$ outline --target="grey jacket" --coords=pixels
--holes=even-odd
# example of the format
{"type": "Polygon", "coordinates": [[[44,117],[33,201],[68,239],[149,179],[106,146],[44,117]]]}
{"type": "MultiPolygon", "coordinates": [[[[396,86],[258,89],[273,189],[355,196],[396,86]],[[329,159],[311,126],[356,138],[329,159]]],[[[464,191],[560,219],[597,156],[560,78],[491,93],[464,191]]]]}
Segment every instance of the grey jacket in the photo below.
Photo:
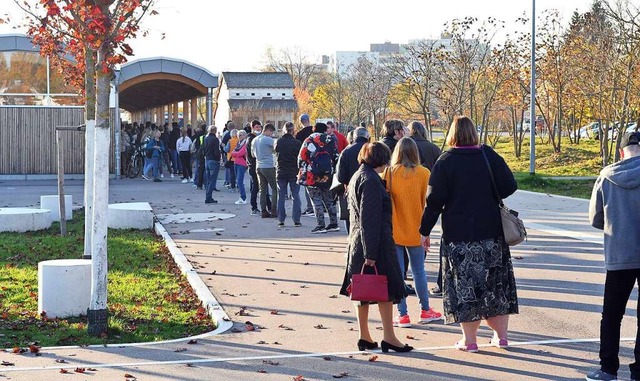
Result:
{"type": "Polygon", "coordinates": [[[633,157],[613,164],[606,167],[602,170],[594,186],[589,207],[589,218],[592,225],[596,228],[604,230],[605,269],[609,271],[636,269],[640,269],[640,157],[633,157]]]}

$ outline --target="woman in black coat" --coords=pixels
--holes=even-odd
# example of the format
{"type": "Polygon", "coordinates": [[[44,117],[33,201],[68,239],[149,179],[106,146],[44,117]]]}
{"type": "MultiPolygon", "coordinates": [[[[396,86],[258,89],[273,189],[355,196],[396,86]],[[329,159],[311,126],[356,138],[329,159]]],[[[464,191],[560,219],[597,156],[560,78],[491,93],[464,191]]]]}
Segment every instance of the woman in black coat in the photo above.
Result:
{"type": "MultiPolygon", "coordinates": [[[[395,250],[395,246],[392,234],[391,209],[391,200],[379,175],[388,164],[390,157],[390,150],[382,142],[366,143],[359,153],[358,160],[360,167],[349,182],[348,196],[351,230],[349,235],[348,258],[344,279],[340,293],[347,296],[352,274],[360,273],[365,266],[375,266],[379,274],[387,275],[389,302],[378,302],[384,332],[381,346],[383,353],[391,349],[397,352],[408,352],[414,348],[402,343],[395,335],[393,327],[393,304],[407,296],[395,250]]],[[[368,325],[369,306],[370,302],[356,302],[360,336],[357,345],[360,350],[377,348],[378,344],[372,340],[368,325]]]]}
{"type": "Polygon", "coordinates": [[[477,132],[471,120],[466,117],[456,117],[448,132],[447,143],[451,148],[444,152],[434,165],[429,181],[426,206],[424,210],[420,231],[423,237],[423,247],[428,250],[430,243],[429,236],[440,214],[442,214],[442,237],[440,248],[443,277],[443,304],[446,323],[460,322],[463,338],[455,344],[457,349],[472,352],[478,351],[477,333],[481,320],[485,320],[494,333],[491,344],[501,348],[508,346],[507,337],[509,314],[519,313],[515,280],[508,246],[504,241],[498,200],[494,191],[489,170],[490,164],[500,198],[505,198],[514,193],[517,187],[514,177],[504,160],[488,146],[480,146],[477,132]]]}

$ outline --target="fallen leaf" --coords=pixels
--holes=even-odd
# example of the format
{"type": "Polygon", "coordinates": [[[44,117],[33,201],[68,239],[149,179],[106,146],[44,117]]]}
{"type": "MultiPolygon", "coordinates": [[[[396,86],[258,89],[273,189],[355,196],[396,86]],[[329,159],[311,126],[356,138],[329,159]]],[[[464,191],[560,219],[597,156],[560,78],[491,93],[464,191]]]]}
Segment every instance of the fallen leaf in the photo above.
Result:
{"type": "Polygon", "coordinates": [[[60,373],[63,374],[67,374],[70,372],[66,369],[60,369],[60,373]]]}
{"type": "Polygon", "coordinates": [[[408,335],[407,334],[406,339],[412,340],[416,340],[415,337],[411,336],[412,335],[408,335]]]}
{"type": "Polygon", "coordinates": [[[369,357],[368,361],[371,362],[375,362],[378,358],[379,357],[375,355],[370,357],[369,357]]]}
{"type": "Polygon", "coordinates": [[[67,361],[63,359],[56,359],[55,362],[58,363],[67,363],[67,361]]]}
{"type": "Polygon", "coordinates": [[[346,372],[341,372],[341,373],[334,375],[331,376],[334,378],[341,378],[348,377],[349,374],[346,372]]]}
{"type": "Polygon", "coordinates": [[[292,379],[295,381],[303,381],[305,380],[303,376],[302,375],[298,375],[292,379]]]}
{"type": "Polygon", "coordinates": [[[285,330],[293,331],[294,329],[290,327],[286,326],[283,324],[282,324],[277,327],[285,330]]]}
{"type": "Polygon", "coordinates": [[[317,324],[319,325],[314,326],[315,329],[327,329],[321,324],[317,324]]]}
{"type": "Polygon", "coordinates": [[[267,268],[266,271],[272,272],[276,272],[275,271],[274,269],[267,268]]]}
{"type": "Polygon", "coordinates": [[[86,369],[85,368],[81,368],[79,367],[74,370],[77,373],[85,373],[86,369]]]}
{"type": "Polygon", "coordinates": [[[352,311],[348,310],[343,310],[340,312],[345,313],[349,313],[352,311]]]}
{"type": "Polygon", "coordinates": [[[258,342],[256,343],[258,344],[262,344],[260,345],[264,344],[266,344],[268,343],[262,340],[258,342]]]}
{"type": "Polygon", "coordinates": [[[521,256],[514,256],[513,258],[517,260],[521,260],[524,258],[521,256]]]}
{"type": "Polygon", "coordinates": [[[197,344],[197,340],[196,339],[192,339],[188,341],[187,344],[197,344]]]}
{"type": "Polygon", "coordinates": [[[290,296],[301,296],[299,294],[295,293],[291,293],[290,296]]]}
{"type": "Polygon", "coordinates": [[[128,374],[126,374],[123,376],[127,379],[136,379],[136,377],[132,375],[127,373],[128,374]]]}
{"type": "Polygon", "coordinates": [[[88,368],[85,370],[95,372],[98,370],[94,368],[88,368]]]}
{"type": "Polygon", "coordinates": [[[270,314],[274,315],[278,315],[279,311],[277,310],[272,310],[271,309],[270,314]]]}
{"type": "Polygon", "coordinates": [[[331,361],[333,359],[329,356],[324,356],[323,359],[327,361],[331,361]]]}
{"type": "Polygon", "coordinates": [[[277,362],[270,360],[263,360],[262,362],[265,364],[272,365],[276,366],[279,365],[279,362],[277,362]]]}
{"type": "Polygon", "coordinates": [[[260,373],[267,373],[267,371],[263,369],[261,369],[256,372],[260,373]]]}
{"type": "Polygon", "coordinates": [[[186,363],[185,366],[188,367],[193,367],[195,366],[191,363],[186,363]]]}
{"type": "Polygon", "coordinates": [[[1,365],[4,366],[15,366],[15,364],[7,361],[2,361],[1,365]]]}
{"type": "Polygon", "coordinates": [[[187,351],[187,349],[183,347],[179,348],[177,348],[177,349],[173,351],[175,352],[182,352],[187,351]]]}
{"type": "Polygon", "coordinates": [[[254,331],[255,329],[255,328],[254,324],[249,321],[248,321],[246,322],[245,323],[245,329],[248,331],[254,331]]]}

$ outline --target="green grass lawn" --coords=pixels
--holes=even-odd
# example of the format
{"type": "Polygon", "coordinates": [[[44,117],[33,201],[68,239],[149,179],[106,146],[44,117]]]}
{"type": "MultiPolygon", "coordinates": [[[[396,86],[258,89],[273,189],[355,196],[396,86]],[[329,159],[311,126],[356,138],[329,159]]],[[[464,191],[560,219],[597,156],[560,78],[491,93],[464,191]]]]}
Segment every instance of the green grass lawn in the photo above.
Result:
{"type": "Polygon", "coordinates": [[[125,230],[109,230],[108,243],[109,268],[108,285],[109,333],[100,338],[88,336],[86,330],[86,317],[63,319],[51,319],[37,315],[37,301],[38,293],[37,266],[40,261],[58,259],[81,258],[83,249],[83,212],[75,212],[73,221],[67,224],[68,234],[64,237],[59,237],[59,227],[56,222],[49,230],[23,233],[0,233],[0,347],[23,347],[32,342],[38,342],[42,346],[73,345],[152,341],[179,338],[209,331],[215,328],[209,316],[201,306],[191,287],[175,265],[162,240],[149,231],[125,230]]]}
{"type": "MultiPolygon", "coordinates": [[[[536,173],[533,177],[529,173],[529,139],[525,139],[522,148],[522,154],[519,158],[515,157],[512,138],[501,138],[495,149],[505,160],[515,175],[519,189],[580,198],[590,198],[594,180],[568,180],[550,179],[546,177],[574,177],[597,176],[602,168],[601,158],[599,154],[599,141],[587,139],[581,140],[579,144],[570,144],[568,139],[563,140],[560,154],[554,153],[551,144],[541,144],[536,140],[536,173]]],[[[442,145],[443,139],[433,140],[437,145],[442,145]]]]}

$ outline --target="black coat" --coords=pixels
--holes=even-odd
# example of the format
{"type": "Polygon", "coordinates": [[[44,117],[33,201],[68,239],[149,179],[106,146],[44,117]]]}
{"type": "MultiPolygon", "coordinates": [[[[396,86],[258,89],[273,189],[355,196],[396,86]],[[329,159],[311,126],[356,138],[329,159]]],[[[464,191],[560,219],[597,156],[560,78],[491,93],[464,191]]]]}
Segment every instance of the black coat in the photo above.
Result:
{"type": "Polygon", "coordinates": [[[385,136],[379,141],[385,144],[390,150],[393,153],[395,147],[397,143],[397,139],[396,141],[393,137],[389,137],[385,136]]]}
{"type": "Polygon", "coordinates": [[[353,176],[360,166],[357,159],[360,152],[364,144],[369,140],[363,137],[358,137],[354,143],[346,147],[342,152],[339,159],[337,167],[337,173],[338,181],[343,184],[348,184],[353,176]]]}
{"type": "MultiPolygon", "coordinates": [[[[480,149],[466,148],[450,148],[442,154],[434,166],[430,176],[427,194],[427,203],[422,218],[420,230],[421,235],[429,236],[439,216],[442,212],[442,220],[443,240],[447,242],[475,242],[486,239],[502,236],[502,227],[498,201],[494,195],[491,180],[485,160],[480,149]]],[[[517,189],[517,185],[513,175],[503,158],[488,146],[483,146],[491,166],[500,197],[505,198],[514,193],[517,189]]]]}
{"type": "Polygon", "coordinates": [[[290,134],[285,134],[277,140],[275,144],[276,160],[276,177],[279,179],[296,179],[299,171],[298,162],[298,157],[302,143],[296,139],[290,134]]]}
{"type": "Polygon", "coordinates": [[[253,155],[251,148],[253,139],[255,139],[257,135],[255,133],[251,132],[250,132],[247,137],[247,164],[249,168],[253,168],[255,171],[256,165],[256,159],[253,155]]]}
{"type": "Polygon", "coordinates": [[[220,144],[218,139],[214,134],[210,134],[205,137],[204,142],[204,154],[206,160],[210,160],[219,161],[221,158],[220,144]]]}
{"type": "MultiPolygon", "coordinates": [[[[340,291],[341,295],[348,295],[347,288],[351,281],[352,274],[361,272],[365,259],[375,260],[378,273],[387,276],[390,301],[396,302],[407,296],[398,261],[392,231],[392,211],[391,200],[380,177],[370,165],[362,164],[349,183],[348,196],[351,229],[348,241],[348,260],[342,286],[340,291]]],[[[372,268],[366,271],[371,272],[372,268]]]]}
{"type": "Polygon", "coordinates": [[[313,127],[311,126],[307,126],[303,128],[295,135],[296,139],[302,143],[313,133],[313,127]]]}
{"type": "Polygon", "coordinates": [[[440,148],[430,141],[425,139],[420,136],[413,135],[411,137],[416,143],[419,153],[420,161],[422,165],[431,171],[435,163],[439,157],[441,153],[440,148]]]}

